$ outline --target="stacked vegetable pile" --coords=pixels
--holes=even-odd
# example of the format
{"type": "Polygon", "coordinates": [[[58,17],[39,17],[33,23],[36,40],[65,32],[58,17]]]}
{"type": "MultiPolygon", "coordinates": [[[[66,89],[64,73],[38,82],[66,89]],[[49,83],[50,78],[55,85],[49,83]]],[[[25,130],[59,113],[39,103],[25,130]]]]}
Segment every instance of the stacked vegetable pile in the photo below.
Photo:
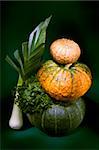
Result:
{"type": "Polygon", "coordinates": [[[22,44],[22,51],[16,50],[14,53],[15,60],[10,58],[8,55],[6,58],[7,62],[13,66],[17,71],[19,73],[19,77],[16,89],[14,93],[14,103],[11,117],[9,121],[10,127],[14,129],[20,129],[23,124],[22,111],[26,114],[30,122],[41,130],[49,135],[54,136],[62,136],[73,130],[79,126],[82,121],[84,117],[85,111],[85,105],[84,101],[81,97],[87,92],[91,85],[91,81],[92,79],[90,69],[84,64],[76,62],[80,56],[81,51],[77,43],[71,40],[63,38],[64,39],[59,39],[53,42],[50,47],[50,51],[53,58],[52,60],[49,60],[43,63],[43,56],[45,48],[46,34],[46,30],[49,23],[51,16],[44,21],[40,23],[30,35],[29,37],[29,41],[22,44]]]}

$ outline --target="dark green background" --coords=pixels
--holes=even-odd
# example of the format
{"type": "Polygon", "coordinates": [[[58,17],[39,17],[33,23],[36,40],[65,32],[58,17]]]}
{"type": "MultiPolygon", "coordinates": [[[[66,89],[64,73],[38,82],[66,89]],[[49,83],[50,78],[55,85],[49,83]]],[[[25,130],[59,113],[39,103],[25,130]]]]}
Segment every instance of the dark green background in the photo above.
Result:
{"type": "Polygon", "coordinates": [[[94,149],[99,148],[99,21],[98,23],[99,17],[99,2],[54,2],[35,2],[2,2],[1,5],[2,10],[1,13],[1,44],[2,42],[1,49],[1,82],[1,109],[2,107],[1,116],[2,125],[1,132],[2,133],[1,138],[2,138],[1,143],[2,149],[61,149],[59,150],[65,149],[69,149],[73,148],[78,149],[84,148],[85,149],[91,148],[94,149]],[[90,68],[92,72],[93,78],[93,83],[91,88],[84,97],[86,102],[87,109],[85,118],[82,124],[75,132],[70,135],[63,137],[59,138],[49,137],[37,129],[32,127],[28,122],[25,116],[24,119],[24,126],[21,131],[17,131],[10,129],[8,125],[8,121],[10,117],[11,112],[13,103],[13,99],[11,97],[11,91],[16,84],[18,75],[5,61],[4,59],[7,54],[11,55],[17,48],[20,49],[21,47],[21,43],[28,40],[29,33],[42,21],[52,14],[52,19],[48,27],[47,33],[46,46],[45,59],[50,59],[49,51],[49,47],[52,41],[56,40],[55,39],[64,37],[72,39],[77,42],[81,46],[82,54],[80,58],[80,61],[87,64],[90,68]]]}

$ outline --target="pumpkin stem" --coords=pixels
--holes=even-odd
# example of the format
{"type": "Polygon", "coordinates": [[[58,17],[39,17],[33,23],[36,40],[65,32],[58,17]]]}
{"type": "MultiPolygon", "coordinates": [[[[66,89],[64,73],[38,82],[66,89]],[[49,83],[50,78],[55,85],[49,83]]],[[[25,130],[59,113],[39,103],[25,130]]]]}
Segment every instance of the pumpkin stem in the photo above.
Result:
{"type": "Polygon", "coordinates": [[[72,64],[72,63],[68,64],[67,65],[66,63],[65,68],[69,69],[72,64]]]}

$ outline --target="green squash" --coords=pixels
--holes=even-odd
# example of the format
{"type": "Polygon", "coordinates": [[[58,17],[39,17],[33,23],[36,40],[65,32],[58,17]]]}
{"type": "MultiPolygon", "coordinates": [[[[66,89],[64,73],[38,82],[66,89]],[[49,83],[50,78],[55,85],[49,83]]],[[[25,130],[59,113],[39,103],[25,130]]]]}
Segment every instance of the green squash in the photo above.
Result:
{"type": "Polygon", "coordinates": [[[69,103],[63,103],[57,102],[59,103],[53,102],[53,103],[50,108],[48,108],[40,113],[41,112],[36,112],[33,114],[28,114],[29,119],[32,124],[36,127],[40,129],[42,131],[51,136],[62,136],[67,134],[71,131],[72,131],[79,126],[82,121],[84,117],[85,111],[85,104],[83,99],[82,98],[78,98],[80,99],[73,101],[75,102],[69,103]]]}

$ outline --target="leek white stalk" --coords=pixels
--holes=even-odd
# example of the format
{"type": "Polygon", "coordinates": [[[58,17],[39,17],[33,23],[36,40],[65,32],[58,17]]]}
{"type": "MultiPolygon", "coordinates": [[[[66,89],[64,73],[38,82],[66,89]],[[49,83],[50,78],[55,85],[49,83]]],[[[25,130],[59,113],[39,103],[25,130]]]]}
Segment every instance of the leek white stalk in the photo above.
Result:
{"type": "Polygon", "coordinates": [[[16,106],[18,105],[14,103],[13,106],[13,108],[10,120],[9,121],[9,126],[13,129],[21,129],[21,128],[23,125],[23,119],[22,112],[18,106],[16,106]]]}
{"type": "MultiPolygon", "coordinates": [[[[23,125],[23,119],[22,112],[15,102],[14,100],[14,102],[13,107],[11,115],[9,122],[9,126],[13,129],[21,129],[21,128],[23,125]]],[[[22,80],[21,76],[19,74],[19,78],[17,86],[22,86],[23,81],[22,80]]],[[[18,99],[19,94],[18,91],[16,91],[15,96],[15,101],[17,99],[18,99]]]]}

